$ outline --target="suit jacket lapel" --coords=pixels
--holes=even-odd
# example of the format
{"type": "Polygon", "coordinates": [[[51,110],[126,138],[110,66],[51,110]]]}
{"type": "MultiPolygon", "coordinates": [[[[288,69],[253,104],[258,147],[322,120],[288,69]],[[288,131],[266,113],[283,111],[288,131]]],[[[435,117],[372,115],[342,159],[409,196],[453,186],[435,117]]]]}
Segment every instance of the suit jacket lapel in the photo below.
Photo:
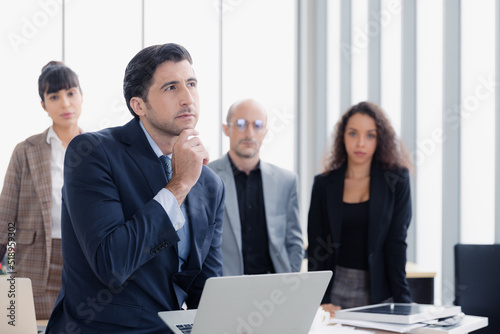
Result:
{"type": "MultiPolygon", "coordinates": [[[[126,150],[130,156],[135,162],[141,171],[149,186],[152,196],[155,196],[167,183],[166,176],[162,164],[150,144],[140,125],[138,120],[135,119],[124,125],[121,139],[124,144],[128,146],[126,150]]],[[[176,243],[174,246],[176,253],[178,252],[178,246],[176,243]]]]}
{"type": "Polygon", "coordinates": [[[343,199],[346,165],[344,164],[340,169],[332,173],[330,177],[327,182],[326,189],[326,201],[325,205],[327,206],[328,220],[330,223],[330,228],[334,244],[340,244],[340,237],[342,221],[343,207],[343,199]]]}
{"type": "MultiPolygon", "coordinates": [[[[133,160],[135,161],[148,183],[153,195],[157,194],[167,183],[166,176],[164,172],[160,161],[154,152],[150,145],[137,120],[133,120],[124,126],[121,141],[128,146],[127,151],[133,160]]],[[[186,218],[186,224],[190,224],[191,244],[191,252],[185,267],[187,269],[181,273],[186,275],[191,270],[200,270],[200,253],[205,237],[208,224],[205,212],[205,204],[203,201],[203,193],[202,176],[200,178],[190,191],[185,200],[186,218]]],[[[174,249],[177,251],[177,244],[174,249]]]]}
{"type": "MultiPolygon", "coordinates": [[[[260,164],[263,188],[264,200],[264,204],[265,208],[271,207],[272,203],[277,203],[273,200],[275,195],[275,190],[277,190],[277,186],[275,183],[275,179],[267,163],[261,161],[260,164]]],[[[268,219],[267,210],[266,211],[266,219],[268,219]]]]}
{"type": "Polygon", "coordinates": [[[34,187],[41,204],[42,214],[44,226],[46,243],[46,258],[50,258],[52,233],[52,216],[51,212],[52,208],[52,194],[51,171],[51,147],[46,141],[48,129],[30,143],[33,144],[27,150],[27,156],[28,164],[34,172],[31,175],[33,179],[34,187]]]}
{"type": "MultiPolygon", "coordinates": [[[[385,186],[386,181],[382,170],[372,165],[370,176],[370,198],[369,211],[370,215],[369,226],[369,249],[373,250],[379,235],[379,228],[383,222],[383,217],[384,199],[389,197],[386,194],[389,188],[385,186]]],[[[346,164],[340,169],[332,173],[326,184],[326,202],[328,218],[334,243],[339,245],[340,239],[342,216],[342,209],[346,164]]]]}
{"type": "Polygon", "coordinates": [[[385,180],[383,176],[382,170],[372,165],[370,176],[370,197],[369,212],[370,216],[369,225],[369,247],[372,251],[377,243],[377,241],[380,227],[382,223],[384,203],[384,199],[387,198],[386,192],[388,189],[385,185],[385,180]]]}
{"type": "Polygon", "coordinates": [[[224,176],[220,175],[225,185],[226,194],[225,201],[225,214],[227,215],[228,221],[237,244],[241,253],[242,248],[241,233],[241,226],[240,219],[238,202],[237,198],[236,187],[234,179],[233,171],[227,154],[222,158],[223,165],[221,169],[224,173],[224,176]]]}
{"type": "MultiPolygon", "coordinates": [[[[51,195],[52,188],[51,179],[51,147],[43,141],[33,142],[33,145],[27,149],[27,158],[29,166],[36,171],[32,176],[35,187],[35,189],[40,200],[43,203],[42,208],[44,220],[49,220],[50,215],[51,195]]],[[[44,132],[44,133],[46,137],[46,132],[44,132]]]]}
{"type": "Polygon", "coordinates": [[[277,190],[280,189],[270,167],[267,163],[260,161],[260,165],[262,180],[264,203],[264,205],[267,225],[268,237],[271,243],[275,244],[273,238],[275,238],[275,233],[271,233],[270,226],[271,220],[269,216],[270,208],[278,202],[275,198],[278,194],[277,190]]]}
{"type": "Polygon", "coordinates": [[[155,194],[165,186],[167,182],[165,173],[164,172],[160,161],[151,147],[143,131],[140,126],[138,121],[135,119],[123,126],[122,138],[121,139],[124,144],[128,146],[127,151],[128,153],[135,162],[141,171],[151,190],[152,194],[155,194]]]}

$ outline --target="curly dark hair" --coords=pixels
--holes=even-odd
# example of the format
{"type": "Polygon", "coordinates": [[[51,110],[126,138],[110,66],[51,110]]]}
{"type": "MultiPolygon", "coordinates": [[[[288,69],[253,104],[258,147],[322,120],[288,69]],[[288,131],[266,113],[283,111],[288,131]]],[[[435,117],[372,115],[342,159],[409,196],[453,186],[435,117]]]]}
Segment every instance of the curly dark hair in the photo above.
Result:
{"type": "Polygon", "coordinates": [[[347,161],[347,154],[344,139],[345,131],[348,120],[354,115],[358,113],[370,116],[375,121],[377,136],[377,146],[372,161],[382,168],[390,170],[396,167],[405,167],[410,169],[410,164],[402,144],[397,138],[394,130],[390,122],[381,108],[372,102],[364,101],[352,106],[345,112],[337,123],[333,135],[333,145],[325,162],[325,173],[338,169],[347,161]]]}

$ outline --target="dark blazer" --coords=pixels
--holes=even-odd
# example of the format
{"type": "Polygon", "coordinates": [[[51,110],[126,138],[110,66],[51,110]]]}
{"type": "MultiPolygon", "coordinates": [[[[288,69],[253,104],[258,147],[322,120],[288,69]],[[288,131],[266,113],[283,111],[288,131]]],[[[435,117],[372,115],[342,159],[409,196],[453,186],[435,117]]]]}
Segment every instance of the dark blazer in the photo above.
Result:
{"type": "Polygon", "coordinates": [[[157,312],[167,310],[180,310],[184,298],[189,309],[197,307],[205,281],[209,277],[222,275],[222,258],[220,250],[224,207],[224,187],[219,177],[205,166],[198,181],[188,194],[185,204],[191,236],[191,252],[183,270],[178,272],[179,261],[177,248],[178,236],[162,206],[152,198],[166,185],[166,177],[160,161],[149,144],[137,120],[133,120],[123,126],[77,136],[69,145],[65,159],[65,181],[63,189],[62,232],[63,265],[62,286],[57,302],[48,324],[47,333],[169,333],[168,329],[158,317],[157,312]]]}
{"type": "MultiPolygon", "coordinates": [[[[393,296],[394,302],[411,302],[410,294],[405,271],[407,246],[406,241],[407,231],[411,218],[411,209],[410,186],[408,170],[400,168],[390,171],[379,168],[372,164],[370,176],[370,184],[368,258],[370,281],[370,303],[378,303],[393,296]]],[[[314,182],[308,219],[308,270],[333,270],[334,274],[321,303],[330,303],[330,295],[335,275],[335,270],[341,238],[342,210],[346,164],[339,169],[325,174],[316,175],[314,182]]]]}

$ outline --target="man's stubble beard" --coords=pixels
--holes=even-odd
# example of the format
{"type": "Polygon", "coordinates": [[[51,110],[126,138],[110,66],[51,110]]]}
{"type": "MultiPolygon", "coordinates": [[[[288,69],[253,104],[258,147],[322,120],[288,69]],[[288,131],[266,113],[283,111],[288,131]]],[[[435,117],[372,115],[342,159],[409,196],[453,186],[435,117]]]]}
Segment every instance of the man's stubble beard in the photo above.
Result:
{"type": "Polygon", "coordinates": [[[239,149],[239,144],[240,144],[246,140],[241,140],[235,148],[234,151],[237,156],[241,158],[250,159],[254,157],[258,154],[259,151],[257,147],[257,143],[256,142],[252,140],[252,141],[255,145],[252,152],[250,153],[245,153],[243,150],[239,149]]]}
{"type": "MultiPolygon", "coordinates": [[[[160,122],[155,118],[149,120],[149,123],[158,131],[165,135],[178,137],[183,130],[188,129],[195,129],[199,116],[197,112],[193,112],[195,115],[194,125],[190,126],[181,127],[174,125],[176,118],[174,118],[171,122],[167,121],[160,122]]],[[[186,111],[180,111],[174,116],[176,117],[180,115],[186,111]]],[[[146,105],[149,110],[152,110],[151,106],[146,101],[146,105]]],[[[157,113],[154,114],[157,115],[157,113]]]]}

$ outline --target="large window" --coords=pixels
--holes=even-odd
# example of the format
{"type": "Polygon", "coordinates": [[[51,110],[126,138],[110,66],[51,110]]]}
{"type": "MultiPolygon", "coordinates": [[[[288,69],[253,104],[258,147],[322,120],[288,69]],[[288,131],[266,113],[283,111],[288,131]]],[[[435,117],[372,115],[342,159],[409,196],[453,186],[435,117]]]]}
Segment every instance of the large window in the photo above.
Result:
{"type": "Polygon", "coordinates": [[[31,135],[42,132],[52,123],[40,104],[40,99],[38,95],[37,80],[43,66],[49,61],[55,59],[61,59],[62,49],[62,7],[55,0],[52,6],[42,6],[38,0],[28,0],[26,1],[10,1],[1,3],[0,17],[0,99],[2,103],[2,120],[0,124],[0,153],[2,157],[0,164],[0,185],[2,185],[9,159],[16,144],[31,135]]]}
{"type": "MultiPolygon", "coordinates": [[[[371,29],[371,34],[376,35],[377,31],[380,31],[381,37],[381,105],[388,116],[398,136],[401,136],[401,85],[402,71],[401,66],[402,60],[401,37],[401,15],[402,7],[401,0],[383,0],[381,3],[381,8],[378,20],[380,24],[380,29],[371,29]]],[[[376,13],[370,13],[372,20],[376,13]]]]}
{"type": "MultiPolygon", "coordinates": [[[[254,98],[261,102],[266,108],[268,112],[268,131],[261,150],[261,158],[266,161],[290,170],[294,169],[295,150],[294,145],[295,121],[295,82],[296,72],[295,68],[296,56],[296,5],[293,1],[285,0],[268,1],[264,0],[253,0],[251,1],[227,1],[223,17],[223,70],[223,87],[222,91],[224,123],[227,110],[231,104],[237,100],[245,98],[254,98]]],[[[229,141],[224,137],[223,153],[227,152],[229,141]]]]}
{"type": "Polygon", "coordinates": [[[205,147],[208,151],[211,159],[216,159],[220,152],[220,124],[219,120],[221,111],[220,100],[220,70],[220,7],[218,1],[195,0],[191,1],[179,1],[147,0],[145,4],[145,14],[144,18],[145,30],[144,38],[146,46],[171,42],[179,43],[187,48],[193,59],[193,66],[199,82],[198,88],[200,97],[200,116],[197,128],[205,147]]]}
{"type": "Polygon", "coordinates": [[[462,75],[461,86],[461,102],[459,107],[461,112],[461,215],[461,243],[494,243],[494,224],[495,210],[494,205],[495,191],[495,91],[498,81],[495,77],[495,0],[474,1],[470,0],[462,0],[462,28],[461,53],[462,57],[461,70],[462,75]]]}
{"type": "Polygon", "coordinates": [[[369,32],[368,19],[369,15],[368,6],[368,0],[352,0],[352,13],[351,42],[351,67],[352,75],[351,88],[352,94],[351,105],[368,99],[368,54],[369,32]]]}
{"type": "MultiPolygon", "coordinates": [[[[443,0],[422,0],[417,2],[417,131],[415,159],[416,179],[416,212],[417,263],[424,267],[437,273],[436,282],[441,279],[440,271],[441,265],[442,185],[442,129],[443,81],[442,77],[443,69],[442,61],[443,57],[443,0]]],[[[441,289],[440,284],[435,284],[437,298],[439,298],[441,289]]]]}
{"type": "MultiPolygon", "coordinates": [[[[107,127],[121,125],[133,118],[126,106],[123,94],[123,79],[126,66],[132,57],[141,49],[142,37],[141,25],[142,21],[142,5],[140,0],[127,1],[113,0],[102,1],[96,0],[86,1],[68,1],[65,7],[64,44],[65,61],[79,76],[84,98],[83,111],[79,122],[84,131],[96,131],[107,127]],[[110,15],[120,7],[119,15],[110,15]]],[[[56,34],[53,39],[61,39],[56,34]]]]}
{"type": "Polygon", "coordinates": [[[296,23],[296,3],[288,0],[272,1],[236,1],[218,0],[166,1],[162,0],[54,1],[29,0],[20,2],[10,1],[1,3],[0,40],[0,97],[3,102],[3,120],[0,125],[0,153],[4,158],[0,164],[0,187],[15,144],[34,134],[43,132],[52,122],[41,107],[37,91],[37,80],[43,65],[52,60],[64,60],[79,76],[84,96],[84,102],[80,125],[86,132],[127,123],[132,117],[126,106],[122,91],[123,77],[127,63],[143,47],[171,42],[182,44],[189,50],[193,58],[193,65],[199,81],[200,103],[200,118],[197,128],[212,161],[228,150],[228,140],[222,135],[221,124],[231,103],[242,98],[256,98],[267,108],[269,116],[269,131],[261,151],[264,160],[290,170],[294,169],[295,141],[296,23]]]}

